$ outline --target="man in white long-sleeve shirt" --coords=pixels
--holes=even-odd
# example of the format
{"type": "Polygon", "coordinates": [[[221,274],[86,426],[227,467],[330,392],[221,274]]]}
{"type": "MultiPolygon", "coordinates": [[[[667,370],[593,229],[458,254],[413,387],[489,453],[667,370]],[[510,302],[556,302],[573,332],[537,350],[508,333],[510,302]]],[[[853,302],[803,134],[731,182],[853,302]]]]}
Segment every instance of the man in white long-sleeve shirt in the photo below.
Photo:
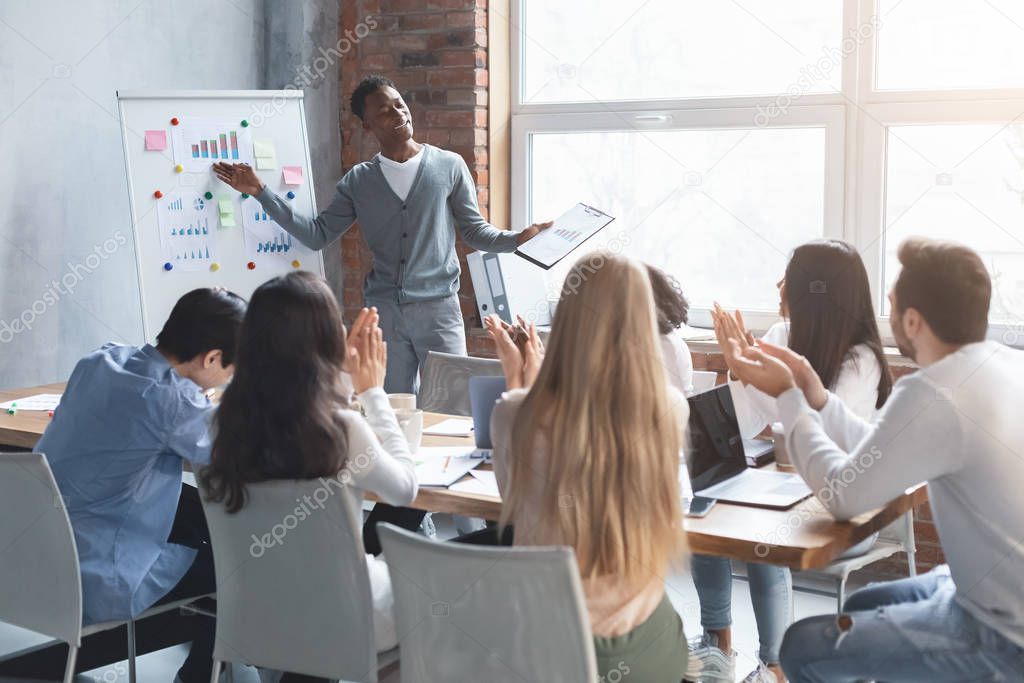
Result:
{"type": "Polygon", "coordinates": [[[898,254],[903,267],[891,293],[893,333],[902,352],[920,364],[921,370],[901,379],[873,424],[860,419],[824,388],[807,361],[789,350],[769,345],[748,350],[738,361],[741,378],[776,398],[793,464],[836,519],[846,520],[887,503],[912,486],[927,481],[933,514],[948,563],[923,576],[870,586],[850,596],[841,615],[807,618],[789,628],[780,659],[790,681],[947,681],[1024,680],[1024,495],[1024,422],[1020,415],[1020,399],[1024,394],[1024,353],[985,339],[992,284],[981,259],[971,249],[951,243],[914,239],[902,243],[898,254]]]}

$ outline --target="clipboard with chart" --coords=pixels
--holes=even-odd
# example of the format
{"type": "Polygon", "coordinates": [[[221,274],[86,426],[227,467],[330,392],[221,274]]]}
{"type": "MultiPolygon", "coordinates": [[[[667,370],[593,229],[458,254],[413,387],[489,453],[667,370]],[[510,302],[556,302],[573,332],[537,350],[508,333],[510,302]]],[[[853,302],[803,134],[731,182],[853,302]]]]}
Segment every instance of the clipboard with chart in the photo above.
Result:
{"type": "Polygon", "coordinates": [[[615,219],[597,209],[578,202],[574,207],[555,220],[552,226],[521,245],[515,253],[528,261],[548,270],[615,219]]]}

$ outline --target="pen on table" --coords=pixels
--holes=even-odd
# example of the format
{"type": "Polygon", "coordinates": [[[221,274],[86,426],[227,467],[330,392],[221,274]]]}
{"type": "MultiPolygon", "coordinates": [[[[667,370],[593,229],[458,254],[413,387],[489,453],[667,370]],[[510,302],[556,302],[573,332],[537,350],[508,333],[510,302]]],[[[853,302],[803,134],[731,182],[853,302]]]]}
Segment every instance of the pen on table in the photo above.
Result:
{"type": "Polygon", "coordinates": [[[443,471],[447,471],[449,465],[451,460],[451,456],[447,456],[445,459],[443,467],[443,471]]]}

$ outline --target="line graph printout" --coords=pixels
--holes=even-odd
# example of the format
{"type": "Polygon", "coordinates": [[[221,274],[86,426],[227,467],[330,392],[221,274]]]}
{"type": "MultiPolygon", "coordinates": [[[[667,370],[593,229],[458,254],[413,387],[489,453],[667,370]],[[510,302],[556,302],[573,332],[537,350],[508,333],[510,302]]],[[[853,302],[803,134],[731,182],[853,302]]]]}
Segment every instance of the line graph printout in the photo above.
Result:
{"type": "Polygon", "coordinates": [[[549,269],[591,237],[610,223],[614,218],[595,208],[579,203],[554,221],[552,226],[523,244],[516,250],[516,254],[545,269],[549,269]]]}
{"type": "Polygon", "coordinates": [[[254,166],[253,145],[249,127],[240,126],[240,122],[210,118],[197,118],[182,117],[180,123],[171,129],[172,139],[175,161],[183,166],[187,173],[207,172],[212,164],[219,161],[230,163],[244,163],[254,166]]]}
{"type": "Polygon", "coordinates": [[[158,202],[157,207],[162,260],[173,269],[192,271],[207,269],[218,260],[217,247],[217,227],[218,223],[213,201],[204,199],[198,192],[180,191],[169,193],[158,202]]]}

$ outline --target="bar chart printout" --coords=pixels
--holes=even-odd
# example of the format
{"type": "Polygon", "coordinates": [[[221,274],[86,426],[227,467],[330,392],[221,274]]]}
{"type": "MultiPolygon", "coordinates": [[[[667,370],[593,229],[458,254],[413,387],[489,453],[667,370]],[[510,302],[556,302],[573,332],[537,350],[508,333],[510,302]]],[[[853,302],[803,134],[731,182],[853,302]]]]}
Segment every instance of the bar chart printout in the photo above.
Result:
{"type": "Polygon", "coordinates": [[[172,128],[172,142],[176,163],[182,164],[187,172],[206,172],[214,162],[245,163],[254,166],[253,150],[251,136],[248,128],[241,126],[239,121],[204,118],[192,118],[183,116],[179,125],[172,128]]]}
{"type": "Polygon", "coordinates": [[[170,272],[177,270],[190,271],[206,270],[218,260],[217,243],[217,217],[213,202],[206,200],[196,192],[180,191],[169,193],[158,202],[157,207],[162,262],[154,265],[162,268],[167,263],[172,265],[170,272]]]}
{"type": "Polygon", "coordinates": [[[247,257],[256,262],[277,259],[290,264],[294,261],[301,263],[314,263],[315,254],[279,226],[265,211],[257,199],[250,197],[242,201],[242,214],[247,257]]]}

